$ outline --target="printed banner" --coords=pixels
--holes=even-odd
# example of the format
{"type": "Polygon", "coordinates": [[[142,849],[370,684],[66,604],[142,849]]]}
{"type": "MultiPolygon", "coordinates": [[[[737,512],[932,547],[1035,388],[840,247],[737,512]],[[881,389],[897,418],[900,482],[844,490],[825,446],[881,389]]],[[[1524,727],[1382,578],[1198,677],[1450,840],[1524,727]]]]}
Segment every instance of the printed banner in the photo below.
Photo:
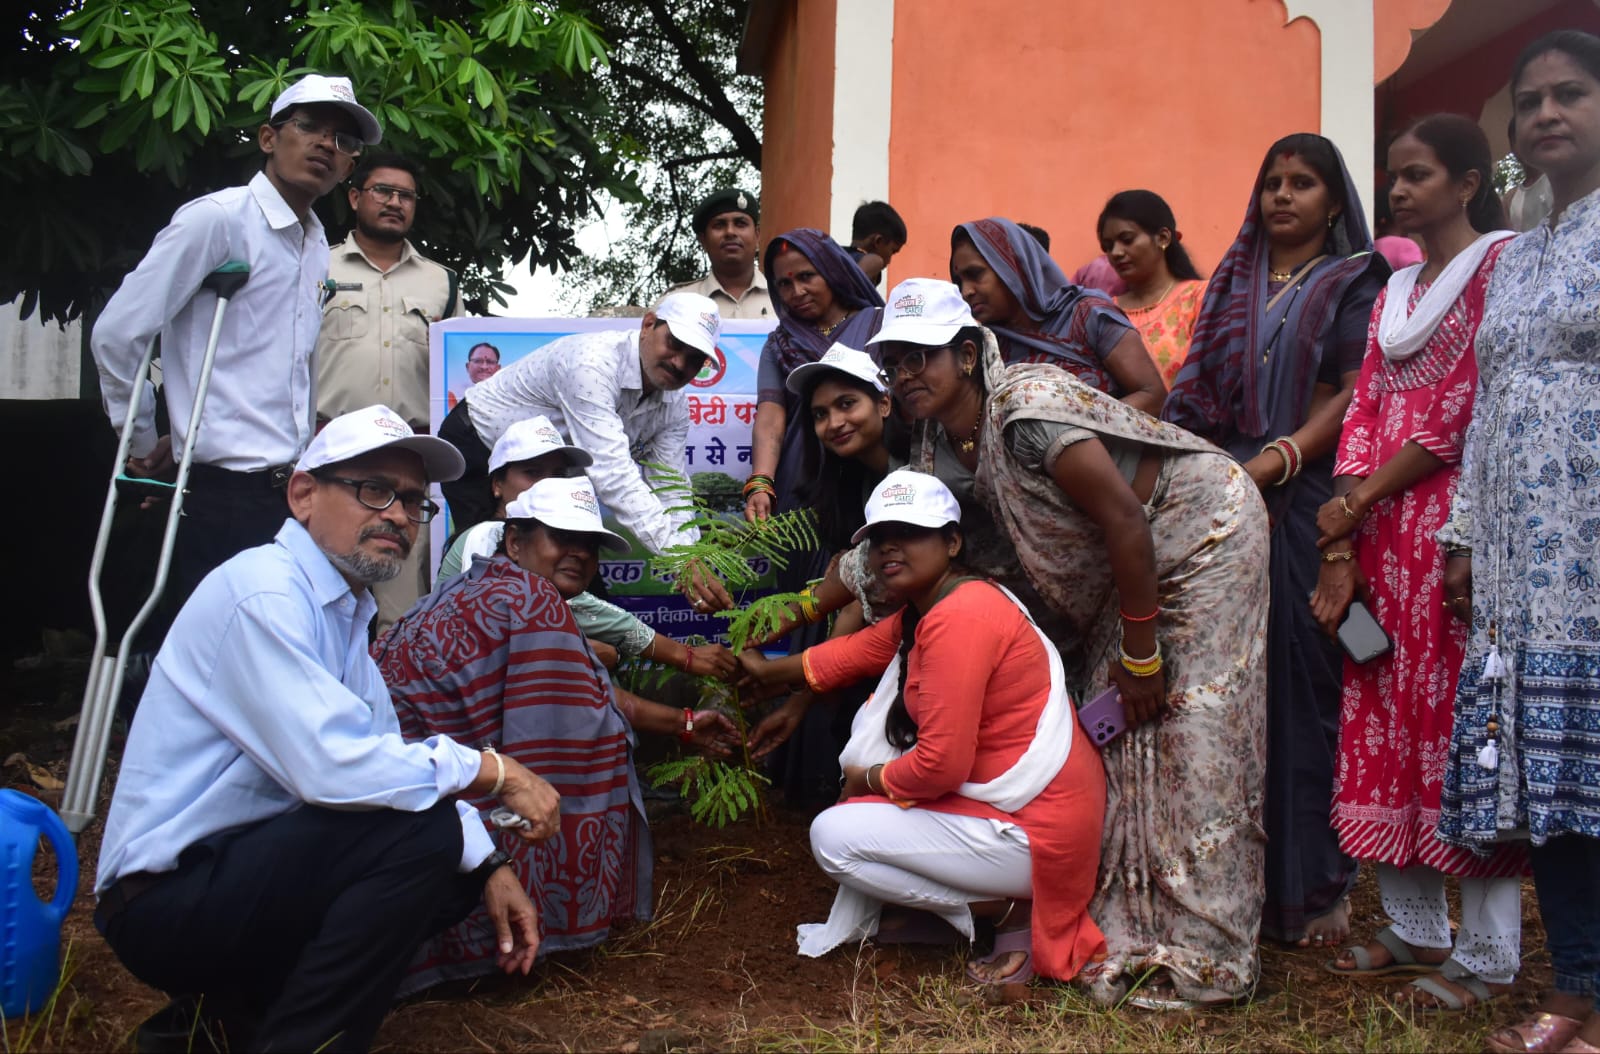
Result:
{"type": "MultiPolygon", "coordinates": [[[[751,470],[751,435],[756,406],[756,375],[761,349],[775,321],[723,321],[716,358],[687,388],[690,425],[686,452],[687,466],[695,491],[731,516],[743,515],[742,485],[751,470]]],[[[638,318],[454,318],[430,326],[430,421],[434,433],[472,382],[468,372],[468,357],[476,351],[475,369],[481,373],[481,363],[497,360],[502,369],[558,339],[575,333],[639,328],[638,318]]],[[[698,614],[666,582],[649,573],[648,551],[607,512],[605,524],[630,542],[630,552],[620,555],[606,553],[600,568],[612,601],[629,610],[664,635],[680,638],[695,635],[722,640],[725,620],[698,614]]],[[[434,572],[451,532],[448,514],[432,523],[434,572]]],[[[753,596],[772,589],[771,569],[764,560],[751,564],[763,577],[753,596]]]]}

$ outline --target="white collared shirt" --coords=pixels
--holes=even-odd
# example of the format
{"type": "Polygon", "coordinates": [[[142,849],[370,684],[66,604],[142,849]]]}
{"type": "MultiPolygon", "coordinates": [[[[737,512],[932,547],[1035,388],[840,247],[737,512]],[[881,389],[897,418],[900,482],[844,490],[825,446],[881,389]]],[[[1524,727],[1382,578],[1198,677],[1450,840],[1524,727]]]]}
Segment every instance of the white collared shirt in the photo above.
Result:
{"type": "Polygon", "coordinates": [[[595,461],[586,471],[601,501],[650,551],[660,554],[667,546],[698,540],[698,531],[678,529],[689,519],[687,512],[668,515],[661,500],[649,489],[636,462],[662,463],[687,477],[686,448],[689,424],[687,398],[683,390],[643,392],[639,354],[639,329],[574,334],[554,341],[473,386],[465,396],[470,420],[481,441],[490,449],[512,423],[537,415],[546,415],[571,444],[591,453],[595,461]]]}
{"type": "MultiPolygon", "coordinates": [[[[174,622],[156,659],[128,737],[101,847],[96,894],[127,874],[173,870],[183,849],[218,832],[271,819],[305,803],[352,811],[390,809],[419,812],[470,787],[480,771],[481,754],[442,735],[417,743],[404,742],[388,690],[368,651],[367,628],[377,608],[369,590],[357,596],[300,524],[288,519],[273,543],[238,553],[203,580],[174,622]]],[[[457,801],[464,839],[460,870],[469,871],[489,856],[494,846],[476,810],[457,801]]]]}
{"type": "MultiPolygon", "coordinates": [[[[200,287],[203,280],[224,263],[240,259],[250,266],[249,278],[226,310],[195,453],[195,461],[241,472],[294,462],[311,438],[311,359],[321,323],[321,298],[330,255],[322,225],[313,212],[301,221],[262,171],[245,186],[225,189],[184,204],[157,236],[139,266],[127,276],[94,325],[91,341],[106,409],[114,427],[121,429],[138,366],[151,341],[159,335],[164,388],[171,420],[174,458],[182,451],[216,305],[216,296],[200,287]]],[[[147,385],[130,450],[134,457],[147,455],[155,444],[154,405],[147,385]]]]}

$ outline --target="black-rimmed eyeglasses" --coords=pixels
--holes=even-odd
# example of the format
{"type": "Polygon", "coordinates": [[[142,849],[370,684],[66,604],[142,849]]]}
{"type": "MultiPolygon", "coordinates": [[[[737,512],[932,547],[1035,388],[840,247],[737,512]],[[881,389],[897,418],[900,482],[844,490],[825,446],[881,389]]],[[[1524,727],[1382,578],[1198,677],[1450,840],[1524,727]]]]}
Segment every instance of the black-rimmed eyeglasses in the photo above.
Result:
{"type": "Polygon", "coordinates": [[[317,479],[327,482],[333,482],[352,487],[356,490],[356,497],[363,506],[374,511],[387,510],[396,500],[400,501],[409,520],[416,523],[427,523],[440,511],[438,505],[429,499],[420,491],[408,491],[401,493],[382,481],[370,479],[356,479],[313,473],[317,479]]]}

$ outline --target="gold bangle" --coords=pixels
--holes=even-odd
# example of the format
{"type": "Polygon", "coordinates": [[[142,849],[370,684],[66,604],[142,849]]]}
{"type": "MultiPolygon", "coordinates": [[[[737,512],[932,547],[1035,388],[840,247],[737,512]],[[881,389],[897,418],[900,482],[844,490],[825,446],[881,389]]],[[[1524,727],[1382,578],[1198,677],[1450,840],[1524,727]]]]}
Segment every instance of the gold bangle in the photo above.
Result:
{"type": "Polygon", "coordinates": [[[1349,561],[1354,559],[1355,554],[1353,549],[1343,550],[1344,551],[1328,552],[1321,553],[1321,561],[1324,563],[1332,563],[1342,561],[1349,561]]]}
{"type": "Polygon", "coordinates": [[[1344,515],[1350,520],[1355,521],[1361,518],[1349,505],[1347,495],[1341,495],[1338,499],[1339,505],[1344,515]]]}
{"type": "Polygon", "coordinates": [[[801,592],[797,603],[802,619],[807,623],[814,623],[822,617],[817,601],[813,586],[808,586],[801,592]]]}
{"type": "Polygon", "coordinates": [[[1119,646],[1119,655],[1121,663],[1126,670],[1135,677],[1147,677],[1155,675],[1163,668],[1163,662],[1161,650],[1158,642],[1155,652],[1146,659],[1137,659],[1129,655],[1124,649],[1119,646]]]}

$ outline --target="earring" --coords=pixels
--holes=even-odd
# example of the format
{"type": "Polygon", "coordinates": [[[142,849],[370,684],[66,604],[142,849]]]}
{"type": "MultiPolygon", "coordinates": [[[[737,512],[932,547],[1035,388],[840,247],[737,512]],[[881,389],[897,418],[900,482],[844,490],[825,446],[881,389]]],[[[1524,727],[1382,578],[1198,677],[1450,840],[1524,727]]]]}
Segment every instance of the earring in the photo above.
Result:
{"type": "Polygon", "coordinates": [[[963,372],[964,376],[970,377],[973,373],[973,367],[970,363],[963,368],[963,372]]]}
{"type": "Polygon", "coordinates": [[[1330,230],[1334,227],[1337,220],[1337,214],[1330,214],[1328,218],[1327,225],[1330,230]]]}

